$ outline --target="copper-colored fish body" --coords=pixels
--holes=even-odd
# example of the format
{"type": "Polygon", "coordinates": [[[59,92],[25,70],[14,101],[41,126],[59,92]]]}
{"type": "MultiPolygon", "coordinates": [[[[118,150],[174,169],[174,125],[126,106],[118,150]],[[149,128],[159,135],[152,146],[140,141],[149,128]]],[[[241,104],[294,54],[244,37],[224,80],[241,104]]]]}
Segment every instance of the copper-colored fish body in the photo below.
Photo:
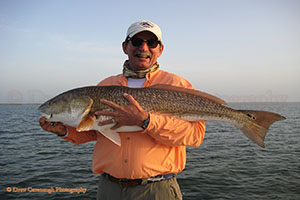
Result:
{"type": "MultiPolygon", "coordinates": [[[[124,92],[132,95],[146,111],[166,115],[170,115],[188,121],[208,121],[210,120],[226,122],[232,124],[240,130],[249,138],[260,146],[265,148],[264,139],[270,125],[276,121],[285,119],[284,117],[272,112],[245,110],[235,110],[226,106],[226,103],[222,100],[209,94],[194,90],[171,86],[159,85],[145,88],[131,88],[120,86],[92,86],[74,89],[63,93],[51,99],[40,106],[39,110],[46,115],[52,116],[53,120],[60,121],[75,127],[80,131],[83,126],[85,130],[97,130],[101,132],[100,128],[95,125],[96,119],[90,116],[96,111],[110,109],[108,106],[101,103],[99,99],[106,99],[114,102],[122,106],[127,105],[128,101],[123,96],[124,92]]],[[[136,126],[133,130],[139,130],[136,126]]],[[[106,127],[105,132],[110,131],[106,127]]],[[[116,137],[115,133],[111,133],[116,137]]]]}

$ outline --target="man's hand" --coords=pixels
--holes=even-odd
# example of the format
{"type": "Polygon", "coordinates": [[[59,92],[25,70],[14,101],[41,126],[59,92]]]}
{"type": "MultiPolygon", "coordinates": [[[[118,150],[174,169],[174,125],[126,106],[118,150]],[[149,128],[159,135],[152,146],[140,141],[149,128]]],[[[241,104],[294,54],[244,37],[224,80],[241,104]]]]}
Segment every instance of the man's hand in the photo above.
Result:
{"type": "Polygon", "coordinates": [[[40,125],[41,126],[43,130],[57,134],[59,136],[65,136],[67,132],[67,130],[65,126],[60,122],[47,122],[45,117],[41,117],[39,121],[40,125]]]}
{"type": "Polygon", "coordinates": [[[104,122],[99,122],[98,126],[102,126],[108,124],[115,123],[117,124],[110,129],[114,130],[119,128],[122,126],[131,126],[135,125],[138,126],[142,126],[144,120],[145,120],[149,117],[149,113],[144,110],[140,105],[131,95],[124,93],[123,96],[128,100],[129,104],[123,107],[113,102],[103,99],[101,99],[101,103],[105,104],[113,108],[113,111],[104,110],[95,112],[95,114],[97,117],[101,115],[114,117],[112,118],[114,119],[103,121],[104,122]]]}

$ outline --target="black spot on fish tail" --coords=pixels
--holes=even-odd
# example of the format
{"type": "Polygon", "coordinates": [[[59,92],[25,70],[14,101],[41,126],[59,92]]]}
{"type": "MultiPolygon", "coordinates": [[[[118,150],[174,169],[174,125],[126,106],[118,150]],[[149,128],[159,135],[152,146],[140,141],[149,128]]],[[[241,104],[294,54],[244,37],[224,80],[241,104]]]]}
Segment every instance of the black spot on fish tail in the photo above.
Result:
{"type": "Polygon", "coordinates": [[[238,110],[241,112],[245,113],[248,118],[252,119],[248,122],[243,124],[236,124],[236,127],[240,129],[245,135],[260,146],[265,147],[264,141],[265,137],[270,125],[275,122],[280,120],[284,120],[286,118],[276,113],[275,113],[263,111],[243,110],[238,110]]]}
{"type": "Polygon", "coordinates": [[[247,116],[252,119],[255,120],[256,119],[255,116],[252,115],[248,113],[247,112],[247,116]]]}

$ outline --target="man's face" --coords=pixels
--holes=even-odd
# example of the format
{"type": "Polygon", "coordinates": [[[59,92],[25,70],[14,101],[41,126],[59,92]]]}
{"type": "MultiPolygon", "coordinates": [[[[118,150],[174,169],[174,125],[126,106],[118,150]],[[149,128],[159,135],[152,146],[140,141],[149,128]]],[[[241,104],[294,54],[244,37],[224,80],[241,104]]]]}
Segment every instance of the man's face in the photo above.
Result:
{"type": "MultiPolygon", "coordinates": [[[[155,48],[151,48],[146,44],[148,43],[144,42],[143,41],[141,45],[136,47],[132,44],[132,40],[127,43],[127,46],[125,42],[122,44],[124,53],[128,55],[129,60],[129,64],[132,70],[134,71],[147,69],[151,67],[157,62],[157,58],[162,54],[164,46],[159,44],[155,48]],[[147,56],[147,55],[151,55],[152,56],[147,56]]],[[[144,31],[133,36],[133,38],[139,38],[143,40],[148,40],[153,39],[157,40],[157,38],[153,33],[146,31],[144,31]]]]}

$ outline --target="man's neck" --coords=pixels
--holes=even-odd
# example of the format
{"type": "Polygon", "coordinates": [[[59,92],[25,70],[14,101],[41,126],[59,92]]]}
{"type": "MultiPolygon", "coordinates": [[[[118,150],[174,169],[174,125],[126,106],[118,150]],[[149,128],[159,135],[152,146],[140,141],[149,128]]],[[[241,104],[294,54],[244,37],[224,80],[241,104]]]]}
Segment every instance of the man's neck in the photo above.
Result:
{"type": "Polygon", "coordinates": [[[128,79],[128,77],[133,78],[144,78],[148,72],[149,73],[156,71],[159,67],[158,63],[156,63],[151,67],[147,69],[143,70],[135,71],[133,71],[129,65],[129,61],[127,60],[126,60],[123,66],[123,73],[128,79]]]}

